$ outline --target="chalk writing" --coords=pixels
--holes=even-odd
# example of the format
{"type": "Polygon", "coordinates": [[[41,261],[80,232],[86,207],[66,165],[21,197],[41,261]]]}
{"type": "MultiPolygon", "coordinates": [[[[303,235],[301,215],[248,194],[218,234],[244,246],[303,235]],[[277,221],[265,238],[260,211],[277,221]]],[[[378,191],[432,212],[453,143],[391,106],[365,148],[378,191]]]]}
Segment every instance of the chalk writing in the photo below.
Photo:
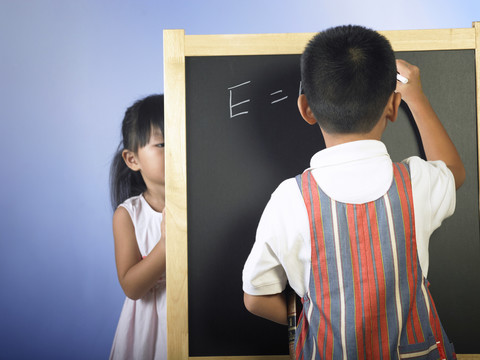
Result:
{"type": "MultiPolygon", "coordinates": [[[[289,97],[287,96],[285,96],[281,98],[273,101],[270,103],[272,104],[285,100],[289,97]]],[[[270,94],[272,96],[283,92],[283,90],[279,90],[270,94]]]]}
{"type": "MultiPolygon", "coordinates": [[[[251,84],[251,81],[247,81],[227,88],[229,92],[229,102],[230,118],[232,118],[243,115],[246,115],[250,112],[243,107],[242,110],[236,109],[238,106],[243,105],[252,101],[248,97],[241,101],[235,100],[236,102],[233,101],[234,95],[234,90],[251,84]]],[[[289,96],[284,94],[284,90],[278,90],[268,94],[276,99],[269,101],[272,105],[286,100],[289,96]]],[[[299,85],[298,96],[302,95],[302,83],[300,80],[299,85]]]]}
{"type": "Polygon", "coordinates": [[[229,99],[230,117],[231,118],[242,115],[248,114],[248,111],[239,112],[234,114],[233,113],[233,108],[246,103],[250,102],[250,99],[245,100],[234,104],[232,104],[233,91],[232,90],[241,86],[249,85],[247,84],[251,83],[251,81],[247,81],[247,82],[242,83],[228,88],[230,95],[229,99]]]}

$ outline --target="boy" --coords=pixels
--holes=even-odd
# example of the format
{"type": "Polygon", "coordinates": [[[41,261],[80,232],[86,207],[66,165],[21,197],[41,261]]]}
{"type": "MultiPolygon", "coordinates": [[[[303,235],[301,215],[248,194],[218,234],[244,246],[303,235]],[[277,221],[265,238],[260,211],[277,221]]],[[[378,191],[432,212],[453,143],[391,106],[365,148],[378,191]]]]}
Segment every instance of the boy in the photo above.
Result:
{"type": "Polygon", "coordinates": [[[305,91],[298,99],[299,112],[309,124],[319,124],[327,147],[313,156],[310,168],[296,178],[284,181],[275,191],[265,209],[258,227],[256,241],[243,270],[244,303],[249,312],[282,324],[287,324],[286,303],[283,293],[287,281],[302,299],[303,307],[296,333],[295,348],[297,358],[345,359],[416,358],[455,358],[454,351],[441,326],[425,280],[428,269],[428,243],[430,235],[455,209],[455,190],[461,186],[465,178],[465,170],[456,149],[422,91],[418,68],[395,58],[388,40],[376,32],[359,26],[340,26],[317,34],[306,47],[301,60],[302,83],[305,91]],[[388,122],[395,122],[402,97],[409,106],[418,127],[428,162],[414,156],[394,165],[380,139],[388,122]],[[406,84],[396,81],[397,71],[409,80],[406,84]]]}

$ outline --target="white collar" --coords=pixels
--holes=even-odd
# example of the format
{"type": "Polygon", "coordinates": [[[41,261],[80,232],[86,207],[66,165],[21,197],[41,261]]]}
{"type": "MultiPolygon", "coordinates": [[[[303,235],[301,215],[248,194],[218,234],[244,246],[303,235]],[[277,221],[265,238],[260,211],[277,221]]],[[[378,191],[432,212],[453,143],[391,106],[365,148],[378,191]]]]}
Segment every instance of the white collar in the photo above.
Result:
{"type": "Polygon", "coordinates": [[[330,198],[340,202],[358,204],[374,201],[384,195],[390,187],[393,177],[393,171],[392,162],[385,146],[382,142],[374,140],[363,140],[341,144],[325,149],[315,154],[311,160],[311,169],[317,183],[330,198]]]}
{"type": "Polygon", "coordinates": [[[384,143],[376,140],[360,140],[358,141],[349,142],[323,149],[313,156],[310,164],[311,168],[315,168],[332,166],[336,166],[351,162],[355,162],[378,157],[390,157],[384,143]]]}

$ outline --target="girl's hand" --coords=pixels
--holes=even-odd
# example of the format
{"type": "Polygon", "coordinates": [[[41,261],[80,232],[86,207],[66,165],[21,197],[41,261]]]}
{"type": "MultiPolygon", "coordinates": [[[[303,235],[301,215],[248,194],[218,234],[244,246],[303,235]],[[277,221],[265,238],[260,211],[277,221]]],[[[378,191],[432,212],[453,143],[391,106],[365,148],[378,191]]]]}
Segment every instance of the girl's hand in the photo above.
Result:
{"type": "Polygon", "coordinates": [[[154,287],[158,280],[165,272],[165,230],[164,221],[165,217],[164,212],[161,224],[161,237],[155,246],[146,257],[142,259],[142,255],[139,250],[136,238],[135,229],[129,214],[125,208],[120,207],[114,212],[113,223],[113,227],[115,246],[115,256],[119,281],[127,297],[136,300],[142,298],[148,291],[154,287]]]}

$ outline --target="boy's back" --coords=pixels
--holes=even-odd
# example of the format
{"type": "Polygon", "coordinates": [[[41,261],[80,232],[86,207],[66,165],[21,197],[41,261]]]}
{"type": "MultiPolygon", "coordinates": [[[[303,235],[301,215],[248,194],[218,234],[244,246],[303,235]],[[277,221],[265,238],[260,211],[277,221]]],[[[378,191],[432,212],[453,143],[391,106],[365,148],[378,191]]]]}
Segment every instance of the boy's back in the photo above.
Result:
{"type": "MultiPolygon", "coordinates": [[[[311,267],[309,288],[302,299],[304,308],[300,319],[296,342],[297,358],[310,358],[317,353],[321,358],[396,359],[406,354],[419,356],[429,349],[429,356],[439,355],[435,340],[444,338],[440,323],[430,321],[430,312],[438,319],[431,302],[417,255],[412,192],[408,168],[405,164],[394,164],[394,178],[388,192],[377,200],[361,204],[348,204],[332,200],[319,188],[309,170],[297,178],[306,206],[311,226],[311,267]]],[[[448,353],[453,353],[453,349],[448,348],[448,353]]]]}
{"type": "MultiPolygon", "coordinates": [[[[308,311],[297,334],[297,352],[306,351],[329,358],[328,345],[337,344],[334,358],[349,353],[368,358],[375,350],[398,355],[400,345],[423,343],[427,350],[434,351],[426,329],[423,338],[414,332],[400,340],[409,328],[405,324],[415,324],[416,328],[438,327],[428,314],[434,315],[422,276],[428,272],[428,241],[431,234],[455,208],[455,182],[461,184],[463,168],[454,147],[442,136],[440,143],[448,148],[446,157],[431,141],[429,131],[439,134],[439,122],[423,96],[416,69],[403,72],[411,78],[410,88],[403,90],[406,94],[419,127],[429,159],[444,161],[426,162],[416,157],[407,159],[404,165],[393,166],[385,146],[379,141],[388,121],[395,120],[400,100],[399,93],[394,93],[396,68],[392,75],[392,48],[385,49],[385,39],[378,39],[379,35],[369,30],[355,27],[344,27],[330,30],[308,46],[302,60],[302,80],[306,84],[305,95],[299,98],[299,109],[307,122],[320,124],[328,148],[312,157],[311,170],[303,174],[303,197],[295,179],[289,179],[280,185],[267,205],[259,225],[255,244],[245,266],[243,275],[246,307],[254,313],[279,322],[285,322],[282,292],[288,280],[293,289],[306,301],[308,311]],[[321,88],[319,79],[328,80],[314,64],[325,60],[328,76],[336,62],[326,59],[319,49],[333,39],[340,49],[334,49],[332,58],[338,57],[342,65],[342,52],[358,61],[363,59],[362,46],[383,47],[386,61],[383,71],[387,80],[380,86],[387,95],[357,97],[351,88],[357,82],[367,82],[359,87],[368,90],[368,76],[348,75],[336,76],[336,85],[343,83],[348,88],[339,95],[339,86],[321,88]],[[374,319],[385,321],[375,332],[380,338],[380,348],[366,338],[372,334],[365,325],[375,323],[374,319]],[[368,248],[374,256],[355,262],[352,253],[361,248],[366,257],[368,248]],[[407,199],[399,205],[389,195],[393,189],[397,191],[397,199],[407,199]],[[391,292],[380,300],[378,290],[382,286],[391,292]],[[354,45],[354,50],[343,51],[341,42],[349,37],[346,47],[354,45]],[[408,236],[399,235],[401,228],[412,228],[408,236]],[[422,316],[408,312],[413,303],[422,316]],[[378,230],[358,228],[357,224],[368,224],[378,230]],[[356,125],[354,113],[357,109],[361,121],[356,125]],[[364,292],[372,280],[374,292],[364,292]],[[408,257],[410,266],[406,269],[401,263],[408,257]],[[374,302],[377,306],[365,306],[368,299],[374,302]],[[362,111],[360,101],[370,102],[362,111]],[[355,323],[348,317],[353,315],[359,317],[355,323]],[[424,307],[417,306],[417,295],[424,307]],[[427,127],[427,134],[421,129],[424,123],[427,127]],[[323,296],[311,298],[317,291],[323,296]],[[394,174],[393,168],[404,169],[394,174]],[[358,297],[359,291],[369,295],[358,297]],[[389,346],[385,348],[385,335],[389,346]],[[352,336],[357,339],[354,347],[352,336]],[[331,307],[332,301],[339,306],[331,307]],[[318,81],[308,81],[312,77],[318,81]]],[[[434,343],[441,342],[440,352],[454,353],[437,328],[434,343]]],[[[403,71],[409,64],[399,63],[399,70],[403,71]]]]}

